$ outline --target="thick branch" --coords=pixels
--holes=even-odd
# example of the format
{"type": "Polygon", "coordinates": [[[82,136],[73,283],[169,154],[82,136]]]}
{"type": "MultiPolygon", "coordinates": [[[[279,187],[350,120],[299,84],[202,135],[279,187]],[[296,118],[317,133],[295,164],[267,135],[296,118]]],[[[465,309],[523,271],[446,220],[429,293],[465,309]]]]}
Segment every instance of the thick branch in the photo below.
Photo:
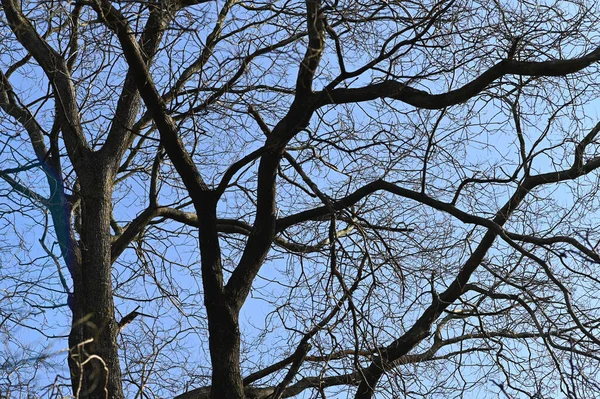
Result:
{"type": "MultiPolygon", "coordinates": [[[[339,376],[323,377],[307,377],[302,379],[286,388],[282,393],[281,398],[287,398],[297,396],[307,389],[314,388],[323,388],[344,385],[356,385],[360,374],[356,372],[339,376]]],[[[275,392],[275,387],[256,388],[258,387],[245,386],[245,394],[247,398],[260,399],[266,399],[275,392]]],[[[175,399],[208,399],[211,387],[203,387],[189,391],[174,398],[175,399]]]]}
{"type": "Polygon", "coordinates": [[[177,127],[167,112],[165,103],[157,90],[146,64],[145,58],[126,19],[118,10],[114,8],[108,0],[103,0],[100,4],[96,4],[96,11],[106,22],[110,29],[114,31],[118,38],[129,66],[136,79],[137,87],[143,100],[152,116],[161,136],[161,141],[166,151],[183,181],[192,199],[197,202],[202,200],[209,190],[200,175],[191,157],[184,147],[183,143],[179,137],[177,127]]]}
{"type": "Polygon", "coordinates": [[[312,92],[312,85],[316,70],[319,64],[324,50],[325,40],[325,18],[321,9],[321,1],[317,0],[306,0],[307,16],[307,28],[309,40],[305,55],[301,63],[296,83],[296,90],[297,96],[303,96],[312,92]]]}
{"type": "MultiPolygon", "coordinates": [[[[120,162],[125,150],[130,147],[134,137],[133,126],[141,104],[140,95],[137,89],[135,76],[137,72],[134,68],[130,68],[125,79],[111,126],[106,142],[100,151],[114,162],[120,162]]],[[[174,18],[178,8],[178,3],[165,0],[149,6],[151,10],[142,35],[138,44],[146,66],[151,64],[157,51],[165,30],[170,22],[174,18]]]]}
{"type": "Polygon", "coordinates": [[[430,94],[425,91],[413,88],[406,83],[389,80],[359,88],[340,88],[321,93],[322,104],[340,104],[361,102],[373,100],[379,98],[392,98],[419,108],[432,109],[441,109],[467,101],[481,92],[496,80],[505,75],[534,76],[563,76],[577,72],[600,60],[600,47],[582,57],[566,60],[556,60],[541,62],[530,62],[511,60],[502,60],[470,82],[457,89],[441,94],[430,94]]]}
{"type": "Polygon", "coordinates": [[[34,58],[42,68],[53,88],[56,104],[56,108],[59,113],[66,147],[75,168],[82,167],[86,157],[91,154],[91,150],[84,136],[79,115],[75,91],[69,72],[67,64],[60,54],[50,47],[48,43],[38,35],[34,28],[21,11],[20,4],[14,0],[2,0],[3,8],[11,29],[19,41],[34,58]]]}

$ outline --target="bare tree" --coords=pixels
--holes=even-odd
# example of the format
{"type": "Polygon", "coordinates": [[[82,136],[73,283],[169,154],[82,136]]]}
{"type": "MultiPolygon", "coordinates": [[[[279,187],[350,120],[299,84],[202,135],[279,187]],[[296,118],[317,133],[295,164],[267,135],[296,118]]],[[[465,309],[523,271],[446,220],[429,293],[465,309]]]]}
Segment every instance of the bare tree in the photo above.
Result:
{"type": "Polygon", "coordinates": [[[100,0],[67,2],[2,0],[0,27],[0,197],[0,230],[4,244],[0,256],[0,333],[2,348],[0,395],[93,398],[155,397],[200,398],[374,397],[449,398],[478,394],[493,397],[578,398],[599,396],[600,339],[598,213],[600,121],[597,114],[600,9],[591,2],[478,2],[462,0],[257,2],[189,0],[127,1],[100,0]]]}

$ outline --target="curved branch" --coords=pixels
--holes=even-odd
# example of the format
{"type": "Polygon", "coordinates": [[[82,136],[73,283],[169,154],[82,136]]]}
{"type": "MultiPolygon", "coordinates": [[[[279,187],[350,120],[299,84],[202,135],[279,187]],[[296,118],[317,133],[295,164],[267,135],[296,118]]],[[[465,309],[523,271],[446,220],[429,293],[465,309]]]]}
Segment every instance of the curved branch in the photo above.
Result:
{"type": "Polygon", "coordinates": [[[441,109],[465,102],[481,92],[496,80],[505,75],[534,76],[562,76],[577,72],[600,60],[600,47],[582,57],[565,60],[557,60],[538,62],[530,62],[511,60],[502,60],[473,80],[459,88],[440,94],[433,94],[408,86],[408,84],[390,80],[358,88],[341,88],[320,92],[321,104],[342,104],[369,101],[380,98],[392,98],[419,108],[432,109],[441,109]]]}
{"type": "Polygon", "coordinates": [[[64,134],[64,141],[75,168],[84,166],[86,156],[91,155],[91,149],[83,133],[77,103],[75,89],[72,82],[67,64],[60,54],[53,49],[36,31],[33,26],[23,14],[19,3],[14,0],[2,0],[3,8],[11,29],[18,40],[35,59],[42,68],[53,88],[56,104],[56,108],[62,122],[62,130],[64,134]]]}

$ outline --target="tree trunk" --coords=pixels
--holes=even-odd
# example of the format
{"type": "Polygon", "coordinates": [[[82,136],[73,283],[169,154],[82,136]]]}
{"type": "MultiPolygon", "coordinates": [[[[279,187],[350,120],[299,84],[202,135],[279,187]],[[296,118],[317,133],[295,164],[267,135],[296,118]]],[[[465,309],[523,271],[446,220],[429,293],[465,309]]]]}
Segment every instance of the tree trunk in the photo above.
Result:
{"type": "Polygon", "coordinates": [[[115,319],[111,275],[111,235],[110,230],[112,181],[106,167],[97,169],[81,179],[81,194],[82,198],[80,247],[81,251],[81,282],[74,281],[74,317],[72,330],[70,336],[72,378],[76,396],[87,399],[124,398],[122,384],[117,343],[118,325],[115,319]]]}
{"type": "Polygon", "coordinates": [[[244,399],[245,397],[242,378],[240,368],[240,334],[238,316],[237,312],[223,302],[207,304],[207,311],[209,323],[209,345],[213,370],[212,371],[212,377],[211,398],[216,399],[244,399]]]}
{"type": "Polygon", "coordinates": [[[203,281],[204,299],[207,315],[209,334],[209,346],[212,368],[211,399],[244,399],[245,397],[240,367],[240,344],[239,311],[240,307],[231,302],[224,288],[221,255],[217,227],[216,204],[216,198],[213,192],[207,191],[198,196],[194,204],[200,225],[199,232],[199,243],[203,281]]]}

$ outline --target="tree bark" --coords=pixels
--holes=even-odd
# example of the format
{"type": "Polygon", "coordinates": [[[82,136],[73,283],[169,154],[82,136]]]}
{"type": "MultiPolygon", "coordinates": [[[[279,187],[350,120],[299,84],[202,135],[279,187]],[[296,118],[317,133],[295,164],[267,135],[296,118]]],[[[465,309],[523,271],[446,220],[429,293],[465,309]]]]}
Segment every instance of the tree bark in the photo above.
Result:
{"type": "Polygon", "coordinates": [[[225,301],[220,301],[215,303],[206,303],[207,314],[209,322],[209,345],[211,357],[212,371],[212,375],[211,398],[218,399],[241,399],[245,398],[244,388],[240,368],[240,334],[238,318],[238,312],[230,307],[225,301]]]}
{"type": "Polygon", "coordinates": [[[73,327],[70,335],[71,359],[70,363],[75,395],[87,399],[124,398],[117,344],[118,324],[115,319],[111,273],[111,237],[110,228],[112,185],[112,177],[108,167],[94,167],[95,162],[91,161],[90,167],[81,179],[81,194],[82,198],[80,247],[81,251],[81,282],[74,281],[74,318],[73,327]]]}
{"type": "Polygon", "coordinates": [[[207,313],[209,336],[209,348],[211,356],[212,372],[212,379],[211,398],[236,399],[245,399],[243,381],[240,368],[240,348],[239,307],[233,305],[225,292],[224,288],[220,247],[218,237],[216,207],[216,197],[213,192],[206,192],[201,196],[201,200],[194,203],[199,222],[199,243],[204,293],[204,301],[207,313]]]}

